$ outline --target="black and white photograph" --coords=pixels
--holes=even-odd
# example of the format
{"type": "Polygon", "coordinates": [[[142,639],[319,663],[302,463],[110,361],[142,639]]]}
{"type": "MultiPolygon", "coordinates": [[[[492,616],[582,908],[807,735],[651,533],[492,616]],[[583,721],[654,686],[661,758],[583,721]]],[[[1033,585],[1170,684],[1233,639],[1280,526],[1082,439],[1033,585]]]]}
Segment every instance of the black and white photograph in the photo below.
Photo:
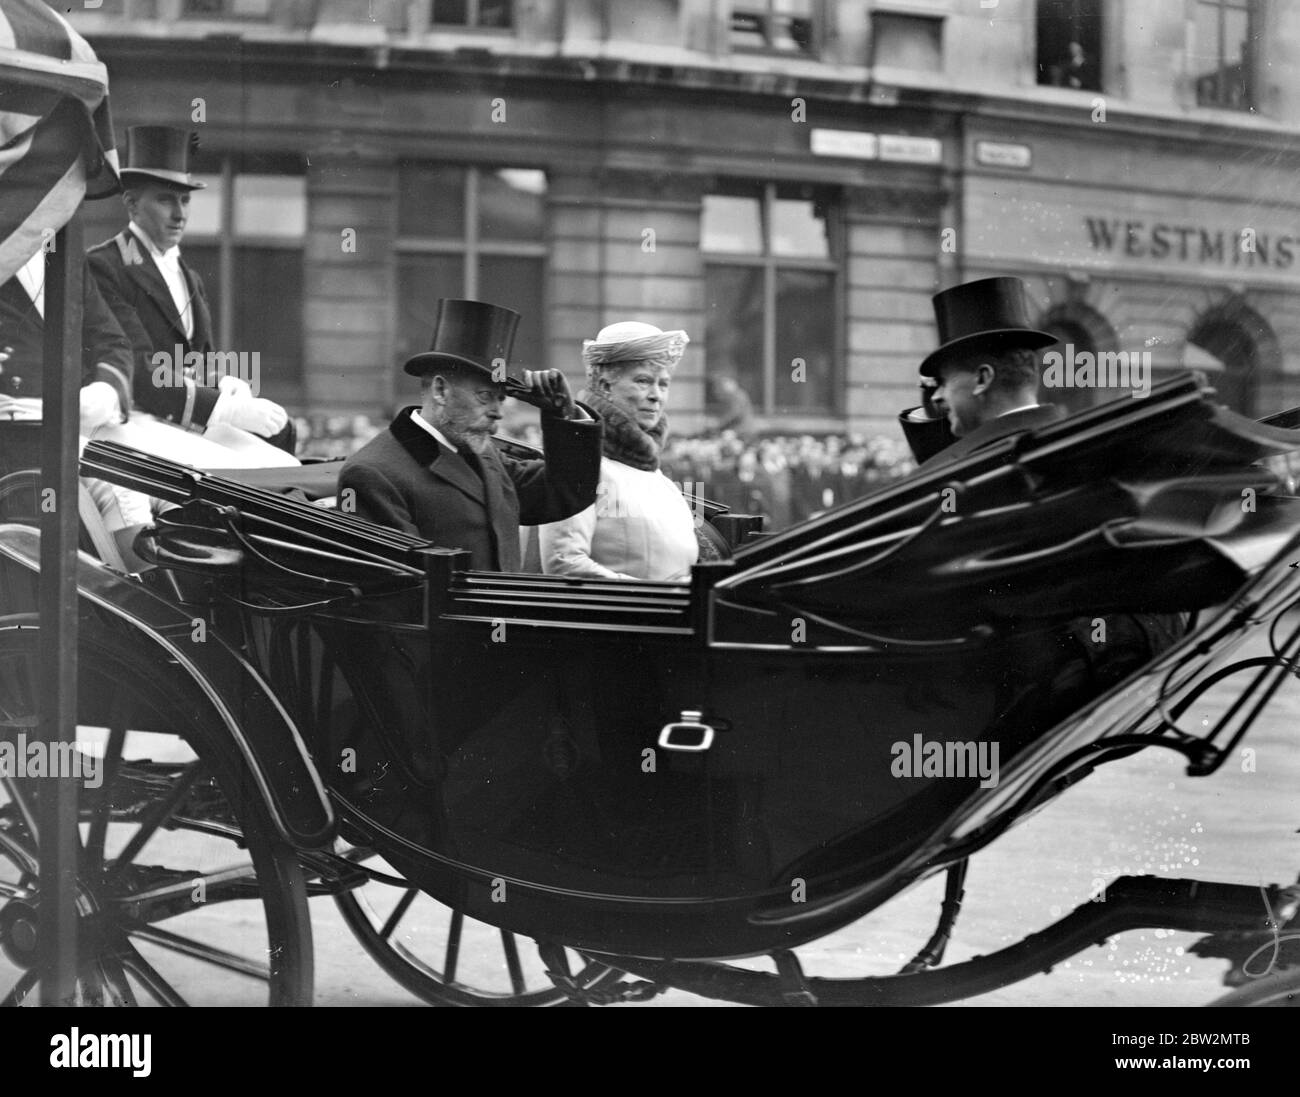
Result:
{"type": "Polygon", "coordinates": [[[173,1027],[101,1007],[222,1007],[217,1027],[262,1028],[244,1006],[330,1007],[368,1033],[388,1024],[368,1007],[576,1007],[639,1013],[647,1035],[696,1007],[876,1007],[947,1006],[939,1031],[1050,1008],[1083,1020],[1073,1048],[1099,1077],[1261,1076],[1274,1051],[1253,1008],[1300,1004],[1300,3],[1258,0],[0,0],[0,1005],[29,1008],[21,1067],[150,1076],[173,1027]]]}

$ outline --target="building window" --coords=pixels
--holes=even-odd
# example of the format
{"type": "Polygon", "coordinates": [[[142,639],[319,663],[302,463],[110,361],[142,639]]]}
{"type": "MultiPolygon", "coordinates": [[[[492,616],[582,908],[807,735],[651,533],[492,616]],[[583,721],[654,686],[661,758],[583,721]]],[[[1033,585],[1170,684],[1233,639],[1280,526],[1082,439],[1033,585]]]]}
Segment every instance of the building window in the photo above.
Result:
{"type": "Polygon", "coordinates": [[[307,221],[305,166],[300,161],[243,157],[240,162],[224,159],[220,174],[194,176],[208,187],[192,194],[189,220],[181,252],[204,281],[213,319],[214,339],[217,349],[259,353],[261,394],[275,399],[293,401],[300,397],[303,372],[304,245],[307,221]]]}
{"type": "Polygon", "coordinates": [[[871,15],[871,65],[898,68],[924,72],[937,72],[942,70],[942,17],[876,11],[871,15]]]}
{"type": "MultiPolygon", "coordinates": [[[[439,298],[480,299],[520,312],[513,361],[529,369],[544,367],[544,290],[546,255],[546,175],[541,170],[404,163],[399,172],[398,227],[398,313],[396,347],[397,365],[429,347],[439,298]]],[[[401,384],[410,380],[398,371],[401,384]]]]}
{"type": "Polygon", "coordinates": [[[1193,52],[1197,105],[1252,110],[1254,103],[1251,43],[1254,35],[1254,6],[1251,0],[1197,0],[1195,7],[1195,36],[1193,52]]]}
{"type": "Polygon", "coordinates": [[[271,0],[183,0],[182,16],[187,18],[202,19],[215,19],[224,18],[258,20],[270,19],[271,13],[271,0]]]}
{"type": "Polygon", "coordinates": [[[746,392],[757,409],[765,413],[834,413],[837,405],[839,308],[838,234],[829,193],[811,187],[772,184],[727,186],[703,199],[701,248],[705,257],[706,293],[706,367],[710,377],[732,376],[746,392]]]}
{"type": "Polygon", "coordinates": [[[1103,35],[1102,0],[1040,0],[1037,9],[1037,83],[1044,85],[1096,91],[1101,89],[1101,55],[1103,35]]]}
{"type": "Polygon", "coordinates": [[[432,0],[431,22],[436,25],[451,25],[468,27],[510,29],[513,24],[513,0],[432,0]]]}
{"type": "Polygon", "coordinates": [[[797,54],[815,54],[815,35],[818,23],[817,14],[818,0],[737,0],[732,7],[730,27],[731,48],[738,50],[758,50],[797,54]]]}
{"type": "Polygon", "coordinates": [[[1267,322],[1239,298],[1230,298],[1197,317],[1186,337],[1185,366],[1206,370],[1216,390],[1218,399],[1234,410],[1251,417],[1261,413],[1260,405],[1260,392],[1270,392],[1282,370],[1282,357],[1277,336],[1267,322]]]}

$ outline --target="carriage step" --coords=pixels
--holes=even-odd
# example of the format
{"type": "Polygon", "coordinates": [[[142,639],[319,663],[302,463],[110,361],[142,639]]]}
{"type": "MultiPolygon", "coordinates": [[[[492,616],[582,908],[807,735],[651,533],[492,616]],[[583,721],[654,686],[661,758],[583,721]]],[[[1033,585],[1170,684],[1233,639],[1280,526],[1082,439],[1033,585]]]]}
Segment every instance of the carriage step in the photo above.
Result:
{"type": "Polygon", "coordinates": [[[781,991],[781,997],[786,1005],[798,1007],[816,1007],[820,1002],[810,988],[797,957],[793,952],[786,950],[770,953],[776,965],[781,991]]]}

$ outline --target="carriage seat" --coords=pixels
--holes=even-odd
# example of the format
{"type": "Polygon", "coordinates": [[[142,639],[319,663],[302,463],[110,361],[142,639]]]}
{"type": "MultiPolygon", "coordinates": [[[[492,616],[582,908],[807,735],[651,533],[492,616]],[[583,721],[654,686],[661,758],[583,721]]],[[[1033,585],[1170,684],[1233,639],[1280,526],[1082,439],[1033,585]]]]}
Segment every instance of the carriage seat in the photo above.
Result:
{"type": "MultiPolygon", "coordinates": [[[[41,420],[0,420],[0,520],[35,525],[40,523],[42,483],[39,470],[41,420]]],[[[105,481],[81,477],[78,484],[79,548],[96,556],[106,565],[124,573],[139,570],[146,565],[132,552],[131,545],[141,525],[127,526],[121,517],[118,501],[110,486],[105,481]]]]}

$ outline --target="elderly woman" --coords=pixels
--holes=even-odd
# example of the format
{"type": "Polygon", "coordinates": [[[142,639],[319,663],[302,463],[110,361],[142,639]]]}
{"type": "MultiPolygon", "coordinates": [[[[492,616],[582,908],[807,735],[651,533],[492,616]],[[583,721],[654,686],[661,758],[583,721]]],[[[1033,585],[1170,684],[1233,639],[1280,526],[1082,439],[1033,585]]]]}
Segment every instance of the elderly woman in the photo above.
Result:
{"type": "Polygon", "coordinates": [[[540,527],[541,560],[545,573],[604,579],[686,580],[699,552],[691,509],[679,490],[658,467],[667,426],[664,409],[672,372],[689,341],[684,331],[665,332],[649,324],[627,321],[604,327],[594,340],[584,340],[583,357],[587,372],[587,388],[578,398],[599,413],[604,422],[603,453],[596,503],[571,518],[540,527]]]}

